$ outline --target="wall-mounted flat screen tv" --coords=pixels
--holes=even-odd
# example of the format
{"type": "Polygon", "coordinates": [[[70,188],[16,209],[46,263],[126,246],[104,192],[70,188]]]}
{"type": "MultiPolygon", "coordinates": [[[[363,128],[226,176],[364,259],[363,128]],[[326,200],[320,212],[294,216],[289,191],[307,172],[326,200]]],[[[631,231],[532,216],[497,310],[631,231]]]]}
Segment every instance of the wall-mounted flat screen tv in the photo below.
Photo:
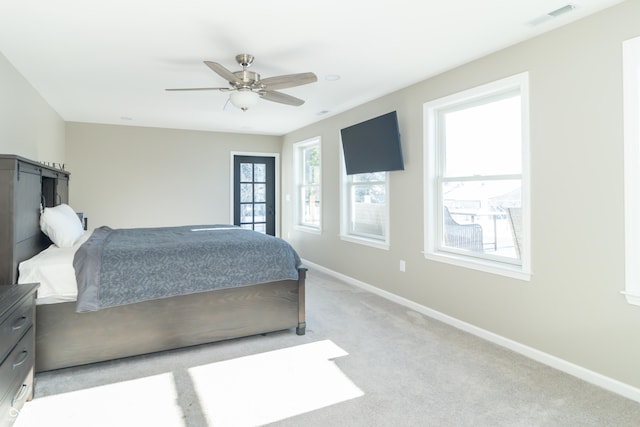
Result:
{"type": "Polygon", "coordinates": [[[396,110],[378,117],[341,129],[341,135],[346,171],[347,175],[385,171],[404,170],[404,165],[402,153],[400,135],[396,110]]]}

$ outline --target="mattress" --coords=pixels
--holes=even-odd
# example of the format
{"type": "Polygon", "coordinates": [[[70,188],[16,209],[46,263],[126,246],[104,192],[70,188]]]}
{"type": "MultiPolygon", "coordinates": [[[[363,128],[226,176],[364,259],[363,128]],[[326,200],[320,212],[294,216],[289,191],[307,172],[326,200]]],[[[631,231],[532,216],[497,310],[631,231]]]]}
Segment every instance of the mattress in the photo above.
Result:
{"type": "Polygon", "coordinates": [[[36,296],[36,304],[49,304],[63,302],[75,301],[77,297],[77,285],[73,261],[76,251],[91,235],[90,231],[85,233],[72,247],[61,248],[53,245],[31,258],[19,264],[18,284],[35,283],[40,283],[36,296]]]}
{"type": "Polygon", "coordinates": [[[35,300],[37,305],[76,301],[78,312],[88,311],[149,300],[212,290],[219,288],[243,286],[282,280],[297,280],[300,259],[294,249],[282,239],[233,226],[215,225],[112,230],[108,226],[85,232],[72,247],[60,247],[53,245],[19,265],[18,283],[40,283],[35,300]]]}

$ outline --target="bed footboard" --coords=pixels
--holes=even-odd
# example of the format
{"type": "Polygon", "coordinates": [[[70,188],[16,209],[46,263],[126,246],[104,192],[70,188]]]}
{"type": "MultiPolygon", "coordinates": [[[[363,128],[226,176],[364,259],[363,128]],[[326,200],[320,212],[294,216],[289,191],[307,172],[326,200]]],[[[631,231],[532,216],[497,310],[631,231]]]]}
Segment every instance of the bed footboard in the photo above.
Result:
{"type": "Polygon", "coordinates": [[[41,305],[37,306],[36,327],[36,372],[45,371],[201,344],[294,328],[299,336],[305,333],[305,269],[301,268],[298,280],[288,280],[241,287],[223,289],[120,306],[87,313],[75,313],[75,302],[41,305]]]}

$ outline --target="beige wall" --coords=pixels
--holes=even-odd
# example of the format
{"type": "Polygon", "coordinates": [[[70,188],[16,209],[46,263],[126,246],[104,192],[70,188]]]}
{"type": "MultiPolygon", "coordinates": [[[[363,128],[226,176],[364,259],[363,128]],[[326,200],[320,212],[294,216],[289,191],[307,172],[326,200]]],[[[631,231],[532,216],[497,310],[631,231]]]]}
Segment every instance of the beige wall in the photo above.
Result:
{"type": "Polygon", "coordinates": [[[64,163],[65,135],[65,123],[59,116],[0,52],[0,154],[13,154],[39,161],[64,163]]]}
{"type": "Polygon", "coordinates": [[[322,137],[323,181],[323,234],[315,235],[295,230],[291,224],[293,207],[287,203],[283,212],[282,236],[288,236],[303,258],[494,333],[630,385],[640,388],[640,307],[628,305],[620,293],[624,288],[623,161],[621,41],[640,35],[640,1],[633,0],[573,24],[473,62],[396,93],[287,135],[283,149],[283,194],[291,194],[292,144],[318,135],[322,137]],[[532,201],[532,281],[526,282],[426,260],[423,255],[423,140],[422,107],[425,102],[524,71],[530,72],[532,201]],[[386,251],[339,240],[339,176],[328,171],[339,171],[339,129],[392,110],[398,110],[407,170],[390,174],[391,196],[390,250],[386,251]],[[406,274],[399,271],[400,259],[406,260],[406,274]]]}
{"type": "Polygon", "coordinates": [[[281,149],[281,137],[232,134],[136,127],[78,123],[67,123],[67,169],[71,171],[70,190],[70,204],[75,210],[84,212],[88,217],[91,228],[103,225],[120,228],[222,223],[230,223],[230,166],[231,152],[279,153],[281,149]]]}

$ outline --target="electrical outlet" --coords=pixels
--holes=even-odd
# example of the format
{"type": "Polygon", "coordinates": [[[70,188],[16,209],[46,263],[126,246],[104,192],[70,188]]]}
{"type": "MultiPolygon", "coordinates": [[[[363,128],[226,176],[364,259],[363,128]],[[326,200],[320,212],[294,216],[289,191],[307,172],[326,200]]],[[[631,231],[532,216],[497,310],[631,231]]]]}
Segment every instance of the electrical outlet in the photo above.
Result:
{"type": "Polygon", "coordinates": [[[401,272],[405,272],[406,270],[406,262],[404,260],[400,260],[399,267],[399,268],[401,272]]]}

